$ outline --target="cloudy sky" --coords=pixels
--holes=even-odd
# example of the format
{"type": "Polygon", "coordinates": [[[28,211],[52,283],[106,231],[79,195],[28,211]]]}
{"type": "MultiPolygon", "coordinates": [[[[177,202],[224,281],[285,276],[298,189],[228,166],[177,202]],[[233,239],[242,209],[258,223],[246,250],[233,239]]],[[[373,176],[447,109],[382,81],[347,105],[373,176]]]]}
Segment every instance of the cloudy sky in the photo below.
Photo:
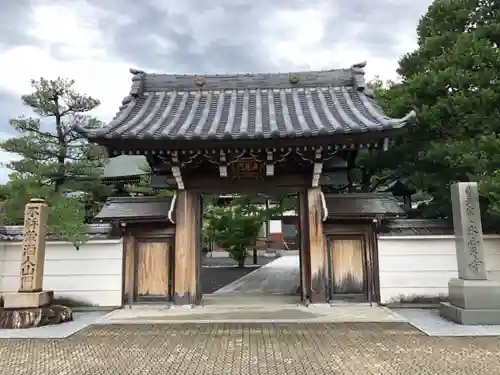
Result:
{"type": "MultiPolygon", "coordinates": [[[[14,136],[7,120],[27,112],[20,103],[20,95],[30,92],[30,78],[54,78],[58,76],[75,79],[78,89],[101,100],[102,104],[96,113],[103,121],[110,121],[123,97],[128,93],[130,82],[129,68],[133,67],[152,72],[193,73],[284,72],[300,70],[343,68],[362,61],[367,61],[367,79],[377,75],[384,79],[396,78],[395,71],[399,56],[415,48],[415,30],[418,20],[425,12],[432,0],[135,0],[4,0],[0,14],[0,138],[14,136]]],[[[6,182],[8,171],[0,168],[0,182],[6,182]]],[[[0,160],[5,161],[10,155],[0,154],[0,160]]]]}

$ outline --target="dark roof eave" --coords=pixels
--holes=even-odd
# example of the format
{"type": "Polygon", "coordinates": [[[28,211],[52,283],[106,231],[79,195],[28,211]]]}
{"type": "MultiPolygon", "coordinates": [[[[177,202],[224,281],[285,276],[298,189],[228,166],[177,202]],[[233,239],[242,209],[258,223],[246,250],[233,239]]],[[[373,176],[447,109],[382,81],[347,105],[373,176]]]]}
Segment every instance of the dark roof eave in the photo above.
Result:
{"type": "Polygon", "coordinates": [[[93,223],[114,223],[118,222],[121,223],[152,222],[167,222],[173,224],[171,220],[167,217],[163,216],[149,216],[145,218],[138,216],[136,217],[104,217],[100,218],[94,217],[92,220],[93,223]]]}
{"type": "Polygon", "coordinates": [[[107,222],[109,223],[139,221],[145,222],[158,221],[167,221],[175,225],[174,215],[176,200],[176,194],[171,197],[109,197],[101,210],[92,220],[94,222],[107,222]]]}
{"type": "Polygon", "coordinates": [[[175,140],[155,138],[115,138],[103,136],[95,136],[90,135],[86,136],[88,140],[111,149],[118,150],[149,150],[153,149],[164,150],[165,148],[183,150],[181,149],[228,148],[232,148],[245,146],[250,147],[276,147],[277,142],[283,146],[288,147],[301,146],[305,145],[326,146],[334,144],[346,144],[365,143],[378,141],[406,133],[409,129],[405,126],[377,131],[372,131],[353,133],[346,133],[301,137],[258,138],[248,139],[244,138],[212,139],[191,139],[175,140]]]}
{"type": "Polygon", "coordinates": [[[385,219],[403,219],[407,216],[405,214],[395,213],[361,213],[363,214],[356,213],[352,213],[340,214],[336,213],[334,214],[328,215],[327,220],[344,219],[372,219],[376,218],[385,219]]]}
{"type": "Polygon", "coordinates": [[[106,184],[111,183],[128,182],[132,182],[139,181],[146,176],[151,174],[147,174],[145,175],[129,175],[110,177],[101,177],[101,181],[106,184]]]}

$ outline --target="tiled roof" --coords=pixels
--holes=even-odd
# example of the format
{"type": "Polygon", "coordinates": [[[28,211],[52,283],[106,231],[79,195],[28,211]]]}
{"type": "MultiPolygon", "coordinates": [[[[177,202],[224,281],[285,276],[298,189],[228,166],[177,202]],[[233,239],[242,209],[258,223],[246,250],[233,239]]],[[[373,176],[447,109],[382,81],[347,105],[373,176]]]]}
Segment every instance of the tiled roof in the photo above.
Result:
{"type": "Polygon", "coordinates": [[[106,160],[101,178],[106,179],[115,179],[127,177],[138,177],[148,175],[151,173],[150,168],[144,155],[119,155],[121,156],[112,157],[106,160]]]}
{"type": "Polygon", "coordinates": [[[390,194],[384,193],[351,193],[347,194],[325,194],[325,199],[329,218],[356,217],[374,217],[379,215],[386,216],[404,216],[405,212],[400,206],[398,201],[390,194]]]}
{"type": "MultiPolygon", "coordinates": [[[[86,226],[86,232],[90,241],[94,240],[115,238],[119,237],[119,233],[116,233],[109,224],[91,224],[86,226]]],[[[24,227],[20,225],[19,226],[0,226],[0,241],[23,241],[23,235],[24,227]]],[[[50,232],[46,234],[46,239],[50,241],[61,240],[55,234],[50,232]]]]}
{"type": "Polygon", "coordinates": [[[322,186],[328,185],[335,186],[339,186],[348,185],[349,183],[348,174],[347,170],[341,170],[337,171],[330,171],[322,172],[321,176],[319,180],[319,185],[322,186]]]}
{"type": "Polygon", "coordinates": [[[440,235],[454,235],[453,223],[447,220],[441,219],[396,219],[386,222],[380,229],[380,234],[386,236],[407,236],[440,235]]]}
{"type": "Polygon", "coordinates": [[[174,197],[110,197],[106,202],[100,212],[92,219],[96,222],[105,222],[135,220],[145,221],[150,220],[168,220],[172,221],[170,216],[173,212],[175,202],[174,197]]]}
{"type": "MultiPolygon", "coordinates": [[[[390,236],[413,236],[436,235],[454,235],[453,220],[441,219],[395,219],[387,222],[380,228],[381,235],[390,236]]],[[[500,222],[496,219],[494,220],[482,223],[482,228],[483,234],[490,235],[496,235],[500,234],[499,226],[500,222]]]]}
{"type": "Polygon", "coordinates": [[[133,70],[133,82],[130,95],[125,98],[116,117],[104,128],[93,130],[75,128],[90,138],[183,140],[281,138],[374,132],[402,128],[416,114],[412,111],[403,119],[392,119],[386,116],[365,88],[363,64],[359,64],[347,69],[290,73],[198,76],[190,75],[153,74],[133,70]]]}
{"type": "Polygon", "coordinates": [[[406,184],[402,182],[402,181],[398,179],[399,180],[395,180],[384,186],[379,187],[378,192],[389,192],[393,194],[395,196],[402,196],[415,194],[417,191],[413,184],[406,184]]]}

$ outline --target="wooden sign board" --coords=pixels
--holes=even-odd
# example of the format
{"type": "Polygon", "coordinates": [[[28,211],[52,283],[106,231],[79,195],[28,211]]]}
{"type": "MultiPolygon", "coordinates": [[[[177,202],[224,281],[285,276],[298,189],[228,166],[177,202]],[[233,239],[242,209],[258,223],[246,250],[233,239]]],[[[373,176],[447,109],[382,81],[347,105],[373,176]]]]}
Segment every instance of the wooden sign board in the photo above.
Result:
{"type": "Polygon", "coordinates": [[[234,179],[246,179],[255,180],[262,179],[264,176],[265,165],[259,160],[255,158],[251,157],[243,157],[234,162],[231,166],[232,175],[234,179]]]}

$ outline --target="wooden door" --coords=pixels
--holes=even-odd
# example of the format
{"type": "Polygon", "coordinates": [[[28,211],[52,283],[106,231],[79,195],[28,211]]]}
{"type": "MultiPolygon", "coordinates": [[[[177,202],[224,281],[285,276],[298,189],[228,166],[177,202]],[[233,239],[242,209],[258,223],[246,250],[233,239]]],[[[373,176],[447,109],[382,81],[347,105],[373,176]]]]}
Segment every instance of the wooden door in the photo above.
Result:
{"type": "Polygon", "coordinates": [[[328,236],[328,244],[330,256],[331,299],[356,300],[367,300],[365,262],[364,249],[365,245],[363,236],[359,235],[341,236],[328,236]]]}
{"type": "Polygon", "coordinates": [[[170,300],[171,294],[170,284],[171,276],[171,266],[170,261],[171,246],[169,241],[164,239],[152,240],[142,240],[138,239],[137,243],[136,268],[136,276],[135,295],[137,301],[152,300],[170,300]]]}

